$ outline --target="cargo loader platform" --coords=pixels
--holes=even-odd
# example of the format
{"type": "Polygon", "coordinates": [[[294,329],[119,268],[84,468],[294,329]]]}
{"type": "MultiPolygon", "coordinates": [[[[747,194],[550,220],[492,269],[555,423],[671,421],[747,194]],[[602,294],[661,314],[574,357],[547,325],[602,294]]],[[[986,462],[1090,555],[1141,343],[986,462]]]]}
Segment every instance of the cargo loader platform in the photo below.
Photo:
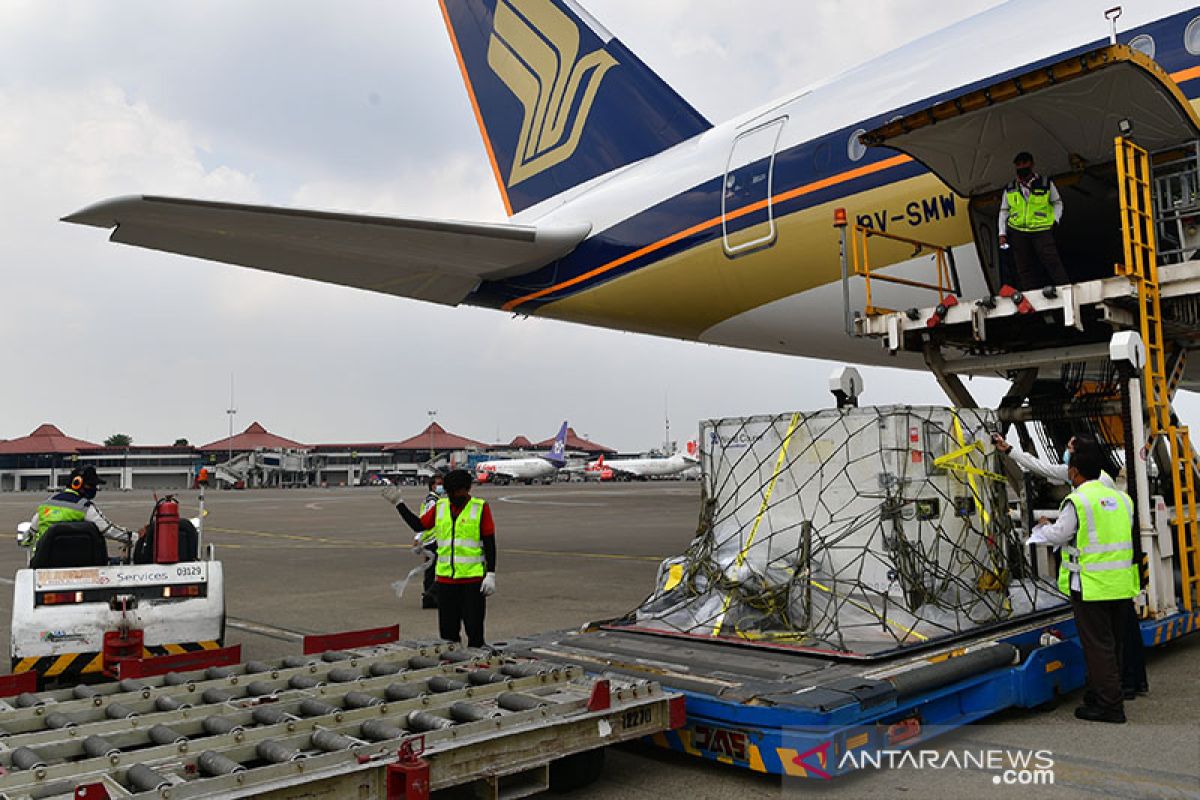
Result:
{"type": "Polygon", "coordinates": [[[578,665],[512,657],[453,646],[371,642],[358,648],[137,678],[12,697],[0,703],[0,798],[193,798],[269,796],[273,798],[427,798],[430,791],[468,785],[476,797],[524,797],[547,789],[554,778],[569,785],[599,774],[603,746],[659,733],[683,722],[682,698],[645,679],[588,678],[578,665]]]}

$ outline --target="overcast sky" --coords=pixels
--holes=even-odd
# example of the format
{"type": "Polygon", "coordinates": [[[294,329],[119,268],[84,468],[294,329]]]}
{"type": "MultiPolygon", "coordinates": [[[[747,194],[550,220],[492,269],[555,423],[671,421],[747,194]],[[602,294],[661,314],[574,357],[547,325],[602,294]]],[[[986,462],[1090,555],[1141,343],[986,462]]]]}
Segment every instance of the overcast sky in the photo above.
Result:
{"type": "MultiPolygon", "coordinates": [[[[433,408],[446,428],[483,440],[550,436],[564,417],[581,433],[624,450],[646,449],[662,441],[664,401],[681,442],[705,418],[824,407],[828,362],[759,354],[462,308],[452,309],[110,244],[99,230],[58,223],[57,218],[101,198],[128,193],[157,193],[330,209],[482,220],[503,220],[503,211],[435,0],[96,2],[5,0],[0,6],[0,346],[7,380],[0,438],[23,436],[41,422],[53,422],[70,434],[97,441],[119,430],[148,445],[186,437],[198,444],[226,435],[230,373],[236,375],[237,428],[258,420],[277,433],[307,442],[395,440],[419,432],[433,408]]],[[[584,0],[589,10],[715,123],[991,6],[993,0],[874,0],[798,3],[793,0],[584,0]]],[[[942,402],[941,393],[926,375],[867,369],[867,402],[942,402]]],[[[997,396],[994,384],[980,391],[981,400],[997,396]]]]}

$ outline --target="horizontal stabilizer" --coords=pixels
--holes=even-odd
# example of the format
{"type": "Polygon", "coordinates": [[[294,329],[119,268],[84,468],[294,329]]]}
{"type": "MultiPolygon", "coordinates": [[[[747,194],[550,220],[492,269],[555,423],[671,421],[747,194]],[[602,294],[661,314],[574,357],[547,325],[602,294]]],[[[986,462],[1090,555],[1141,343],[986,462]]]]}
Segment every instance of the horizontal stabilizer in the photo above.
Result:
{"type": "Polygon", "coordinates": [[[103,201],[63,218],[67,222],[113,229],[111,241],[453,306],[460,303],[481,281],[515,276],[544,266],[572,251],[591,232],[588,224],[549,227],[500,223],[475,223],[337,213],[153,196],[126,196],[103,201]]]}

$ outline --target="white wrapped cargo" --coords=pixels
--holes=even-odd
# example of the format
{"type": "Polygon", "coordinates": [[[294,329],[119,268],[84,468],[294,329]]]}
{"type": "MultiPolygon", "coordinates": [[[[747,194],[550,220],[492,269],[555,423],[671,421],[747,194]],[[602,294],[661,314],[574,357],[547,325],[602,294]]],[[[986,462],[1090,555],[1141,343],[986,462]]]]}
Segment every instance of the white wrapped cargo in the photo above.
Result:
{"type": "Polygon", "coordinates": [[[663,563],[655,593],[627,621],[640,627],[694,636],[725,637],[864,655],[930,642],[1066,601],[1051,584],[1033,579],[1008,515],[1006,488],[989,441],[995,415],[985,410],[892,406],[715,420],[702,424],[704,506],[700,531],[686,555],[663,563]]]}

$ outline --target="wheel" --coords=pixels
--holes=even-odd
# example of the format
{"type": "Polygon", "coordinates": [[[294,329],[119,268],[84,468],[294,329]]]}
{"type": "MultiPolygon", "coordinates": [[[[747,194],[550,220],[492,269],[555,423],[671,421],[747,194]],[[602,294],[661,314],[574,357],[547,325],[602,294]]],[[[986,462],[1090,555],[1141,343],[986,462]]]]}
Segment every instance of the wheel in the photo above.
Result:
{"type": "Polygon", "coordinates": [[[592,750],[566,757],[550,762],[550,790],[557,793],[568,792],[582,788],[596,781],[602,773],[605,760],[605,747],[592,750]]]}

